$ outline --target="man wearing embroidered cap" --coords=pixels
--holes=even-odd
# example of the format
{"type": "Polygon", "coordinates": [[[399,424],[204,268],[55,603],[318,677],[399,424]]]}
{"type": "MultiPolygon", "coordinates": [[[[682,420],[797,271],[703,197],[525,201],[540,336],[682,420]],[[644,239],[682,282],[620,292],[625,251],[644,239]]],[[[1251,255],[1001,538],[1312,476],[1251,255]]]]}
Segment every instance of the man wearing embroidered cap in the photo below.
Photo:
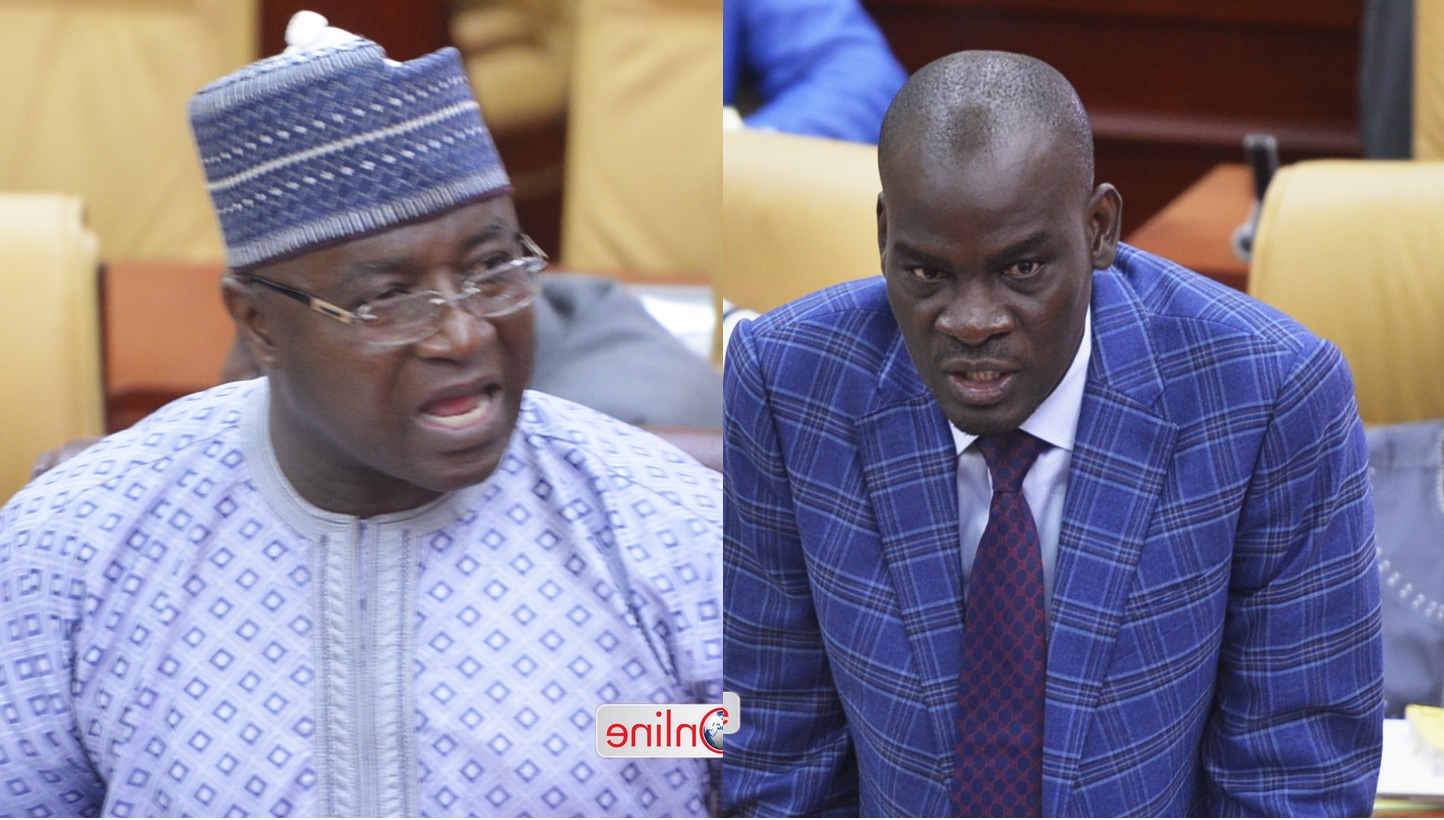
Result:
{"type": "Polygon", "coordinates": [[[717,476],[650,435],[568,402],[526,391],[533,355],[532,310],[541,253],[518,228],[508,182],[454,49],[402,63],[387,60],[379,45],[298,14],[285,53],[250,65],[198,92],[189,113],[228,252],[225,303],[266,378],[223,386],[183,399],[44,475],[0,511],[0,813],[11,815],[581,815],[705,813],[711,776],[702,760],[611,760],[595,755],[593,711],[601,702],[720,702],[720,488],[717,476]]]}

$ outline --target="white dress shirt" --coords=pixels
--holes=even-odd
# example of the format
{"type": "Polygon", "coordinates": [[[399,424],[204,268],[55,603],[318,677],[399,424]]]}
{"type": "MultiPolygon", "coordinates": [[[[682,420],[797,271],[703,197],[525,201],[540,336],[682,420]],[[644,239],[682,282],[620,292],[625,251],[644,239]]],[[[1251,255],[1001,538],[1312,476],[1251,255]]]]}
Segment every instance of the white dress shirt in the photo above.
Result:
{"type": "MultiPolygon", "coordinates": [[[[1086,315],[1082,338],[1072,363],[1056,388],[1020,426],[1023,430],[1052,445],[1041,454],[1024,479],[1023,494],[1033,514],[1039,536],[1044,577],[1045,603],[1050,612],[1057,553],[1072,452],[1091,352],[1091,307],[1086,315]]],[[[992,492],[991,477],[981,451],[971,446],[978,437],[950,427],[958,452],[958,487],[964,596],[966,591],[979,544],[987,522],[992,492]]]]}

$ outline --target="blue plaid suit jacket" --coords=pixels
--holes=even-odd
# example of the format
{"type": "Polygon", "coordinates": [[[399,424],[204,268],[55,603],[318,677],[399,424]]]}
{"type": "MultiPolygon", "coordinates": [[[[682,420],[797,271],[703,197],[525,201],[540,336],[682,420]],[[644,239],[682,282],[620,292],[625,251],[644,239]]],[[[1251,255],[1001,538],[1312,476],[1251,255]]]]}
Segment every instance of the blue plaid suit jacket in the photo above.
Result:
{"type": "MultiPolygon", "coordinates": [[[[1382,714],[1380,611],[1365,444],[1347,368],[1337,350],[1277,312],[1156,257],[1124,246],[1113,268],[1094,272],[1092,356],[1069,476],[1051,616],[1045,722],[1044,815],[1333,815],[1370,813],[1379,764],[1382,714]]],[[[723,779],[724,808],[735,814],[946,815],[949,802],[963,622],[955,455],[947,424],[907,355],[879,278],[824,290],[737,329],[729,347],[725,379],[725,683],[741,697],[741,730],[728,738],[723,779]]]]}

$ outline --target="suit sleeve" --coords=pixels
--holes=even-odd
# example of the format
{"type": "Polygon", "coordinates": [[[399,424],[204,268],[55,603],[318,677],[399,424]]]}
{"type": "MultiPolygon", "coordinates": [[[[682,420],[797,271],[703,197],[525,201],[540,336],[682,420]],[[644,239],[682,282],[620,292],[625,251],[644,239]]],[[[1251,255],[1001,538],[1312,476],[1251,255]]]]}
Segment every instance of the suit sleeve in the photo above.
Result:
{"type": "Polygon", "coordinates": [[[757,343],[749,323],[737,328],[729,345],[725,372],[724,551],[724,688],[739,694],[741,729],[728,737],[724,759],[723,808],[727,814],[752,816],[857,815],[857,772],[848,728],[835,687],[813,605],[783,450],[757,343]]]}
{"type": "Polygon", "coordinates": [[[1237,533],[1213,714],[1200,746],[1206,782],[1196,813],[1206,816],[1313,816],[1368,815],[1372,810],[1380,758],[1383,718],[1381,612],[1365,440],[1347,367],[1335,346],[1323,341],[1303,354],[1285,381],[1255,465],[1237,533]]]}
{"type": "Polygon", "coordinates": [[[18,500],[0,511],[0,816],[95,816],[100,812],[104,786],[95,773],[79,737],[71,685],[74,663],[71,635],[79,621],[85,587],[63,556],[71,556],[79,547],[76,542],[43,525],[28,530],[16,521],[34,521],[39,515],[21,515],[18,500]]]}

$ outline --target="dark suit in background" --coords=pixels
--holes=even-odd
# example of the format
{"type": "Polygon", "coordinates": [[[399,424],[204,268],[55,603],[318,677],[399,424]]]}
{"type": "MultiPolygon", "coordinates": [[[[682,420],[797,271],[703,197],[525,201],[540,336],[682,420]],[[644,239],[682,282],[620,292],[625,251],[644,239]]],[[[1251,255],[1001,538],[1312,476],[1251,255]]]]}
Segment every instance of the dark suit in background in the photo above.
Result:
{"type": "Polygon", "coordinates": [[[620,283],[608,278],[569,273],[544,277],[542,294],[535,304],[535,321],[538,340],[531,387],[592,407],[631,424],[713,428],[722,426],[721,378],[711,363],[692,352],[646,311],[643,303],[620,283]]]}

